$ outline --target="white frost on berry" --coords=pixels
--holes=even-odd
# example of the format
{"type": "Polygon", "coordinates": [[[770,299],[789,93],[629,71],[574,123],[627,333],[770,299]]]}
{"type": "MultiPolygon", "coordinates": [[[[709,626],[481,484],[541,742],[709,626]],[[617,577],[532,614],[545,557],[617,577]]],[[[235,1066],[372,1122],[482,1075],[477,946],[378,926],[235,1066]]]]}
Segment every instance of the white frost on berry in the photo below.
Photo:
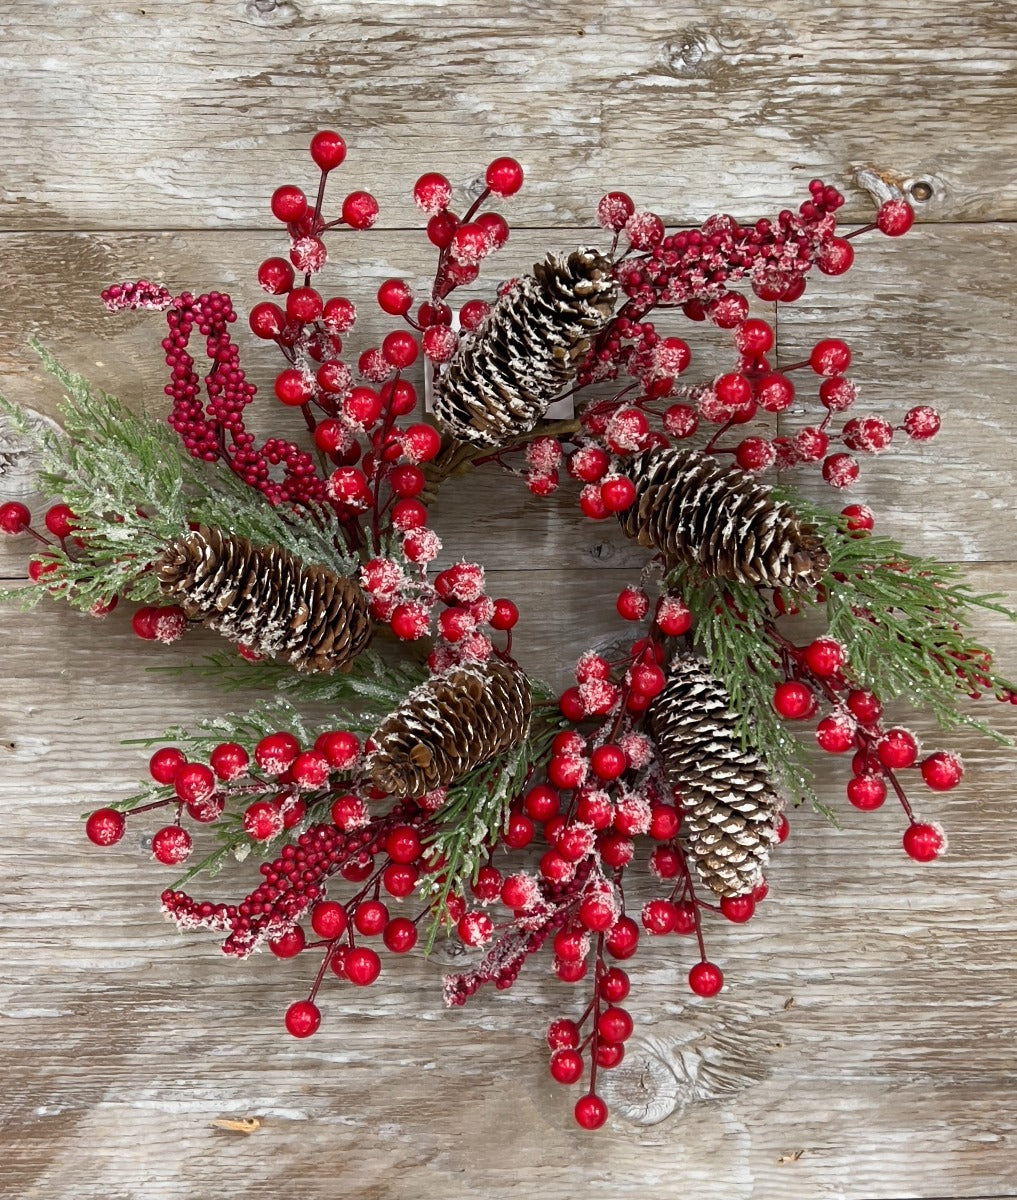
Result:
{"type": "Polygon", "coordinates": [[[539,437],[532,440],[527,447],[525,456],[528,464],[536,473],[548,474],[557,468],[562,458],[562,451],[559,442],[554,437],[539,437]]]}
{"type": "Polygon", "coordinates": [[[441,540],[433,530],[425,527],[417,527],[406,532],[403,539],[403,550],[409,560],[419,564],[428,564],[438,557],[442,547],[441,540]]]}
{"type": "Polygon", "coordinates": [[[623,408],[615,412],[609,419],[606,431],[606,436],[612,448],[620,452],[630,451],[635,452],[641,450],[645,442],[647,431],[647,421],[639,410],[623,408]]]}
{"type": "Polygon", "coordinates": [[[638,793],[626,792],[618,800],[616,806],[616,814],[624,818],[627,834],[644,834],[649,830],[651,818],[651,807],[644,795],[638,793]]]}
{"type": "Polygon", "coordinates": [[[608,680],[596,679],[590,679],[578,685],[581,701],[587,714],[594,715],[606,715],[616,704],[620,697],[620,689],[608,680]]]}
{"type": "Polygon", "coordinates": [[[641,734],[635,733],[628,733],[619,740],[618,744],[623,752],[630,767],[635,770],[639,770],[649,764],[653,757],[653,748],[649,738],[641,734]]]}

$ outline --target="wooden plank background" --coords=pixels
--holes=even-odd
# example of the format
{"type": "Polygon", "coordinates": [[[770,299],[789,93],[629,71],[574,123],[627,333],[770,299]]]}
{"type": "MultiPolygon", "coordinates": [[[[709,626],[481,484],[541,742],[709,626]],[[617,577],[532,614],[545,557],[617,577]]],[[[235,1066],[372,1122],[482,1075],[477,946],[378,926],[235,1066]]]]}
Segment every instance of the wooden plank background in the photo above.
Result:
{"type": "MultiPolygon", "coordinates": [[[[711,925],[708,942],[729,983],[715,1002],[688,996],[682,947],[671,940],[642,949],[633,970],[637,1039],[607,1091],[616,1115],[595,1137],[572,1127],[570,1095],[547,1080],[543,1028],[577,1000],[535,964],[510,994],[481,996],[462,1012],[441,1008],[442,954],[386,965],[387,986],[327,991],[322,1032],[301,1044],[281,1032],[281,1011],[306,988],[306,965],[258,956],[240,967],[223,959],[209,939],[176,935],[157,912],[161,880],[138,837],[102,856],[83,841],[78,814],[132,788],[146,757],[120,741],[218,711],[223,696],[197,680],[145,674],[152,662],[183,661],[213,643],[194,638],[156,658],[113,617],[102,627],[49,605],[27,615],[0,609],[6,685],[0,698],[0,1123],[0,1195],[21,1200],[203,1200],[207,1197],[511,1197],[539,1187],[563,1196],[786,1200],[1017,1196],[1017,869],[1014,862],[1013,753],[970,734],[924,736],[962,751],[969,771],[959,791],[920,804],[949,828],[951,854],[923,869],[900,854],[895,814],[845,811],[842,765],[823,767],[822,792],[840,811],[843,830],[802,812],[770,872],[772,894],[749,927],[711,925]],[[211,1124],[250,1116],[262,1123],[250,1136],[211,1124]]],[[[363,301],[392,272],[424,279],[430,258],[408,192],[421,170],[441,169],[463,194],[496,153],[520,157],[528,184],[506,207],[514,236],[484,278],[512,275],[545,249],[589,240],[596,198],[617,185],[679,224],[722,210],[747,219],[796,203],[815,174],[845,189],[848,221],[866,221],[882,188],[896,186],[915,201],[921,225],[903,242],[867,237],[848,277],[812,283],[805,299],[780,314],[780,355],[788,362],[820,334],[851,340],[867,406],[898,416],[915,401],[943,408],[941,439],[870,463],[856,492],[911,549],[966,563],[974,586],[1017,597],[1014,569],[1014,272],[1017,206],[1017,42],[1013,5],[992,0],[743,5],[625,2],[230,0],[17,0],[0,14],[0,294],[0,385],[8,396],[50,414],[58,395],[25,345],[36,334],[69,366],[153,412],[162,404],[158,317],[106,317],[96,295],[109,281],[146,275],[178,290],[226,287],[244,310],[255,301],[254,267],[281,247],[266,202],[278,182],[310,180],[304,147],[315,128],[339,128],[351,146],[341,185],[370,187],[383,207],[376,230],[334,240],[335,279],[363,301]]],[[[515,484],[479,476],[441,499],[440,522],[451,555],[481,554],[498,590],[521,600],[523,665],[557,680],[589,638],[611,633],[611,595],[639,569],[631,545],[575,518],[572,500],[528,501],[515,484]]],[[[981,622],[1009,672],[1017,674],[1017,638],[1001,618],[981,622]]],[[[0,544],[0,575],[19,576],[24,545],[0,544]]],[[[23,463],[7,460],[0,499],[23,493],[23,463]]],[[[1017,735],[1017,709],[999,723],[1017,735]]]]}

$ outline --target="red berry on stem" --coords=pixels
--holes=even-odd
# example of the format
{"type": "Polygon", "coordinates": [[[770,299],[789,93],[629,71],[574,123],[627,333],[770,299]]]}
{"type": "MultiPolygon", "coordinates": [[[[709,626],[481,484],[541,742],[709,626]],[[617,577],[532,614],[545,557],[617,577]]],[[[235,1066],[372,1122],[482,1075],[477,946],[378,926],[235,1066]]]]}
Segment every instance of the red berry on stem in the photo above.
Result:
{"type": "Polygon", "coordinates": [[[75,515],[69,506],[63,503],[53,504],[46,512],[44,519],[46,527],[55,537],[63,539],[69,536],[76,527],[76,519],[75,515]]]}
{"type": "Polygon", "coordinates": [[[345,973],[351,982],[357,986],[368,986],[378,978],[381,970],[381,960],[377,953],[371,948],[361,946],[349,951],[345,959],[345,973]]]}
{"type": "Polygon", "coordinates": [[[723,986],[723,974],[719,967],[707,961],[702,961],[692,966],[688,976],[689,985],[694,994],[704,997],[711,997],[719,993],[723,986]]]}
{"type": "Polygon", "coordinates": [[[936,791],[947,791],[955,787],[960,781],[963,775],[963,768],[959,758],[950,752],[938,751],[928,756],[919,766],[924,781],[929,788],[936,791]]]}
{"type": "Polygon", "coordinates": [[[88,816],[85,827],[86,835],[93,844],[100,846],[110,846],[122,839],[126,825],[126,820],[124,814],[111,808],[101,808],[94,811],[88,816]]]}
{"type": "Polygon", "coordinates": [[[552,1056],[549,1064],[549,1068],[552,1078],[557,1082],[564,1085],[570,1085],[576,1082],[583,1076],[584,1064],[581,1054],[573,1048],[567,1047],[556,1050],[552,1056]]]}
{"type": "Polygon", "coordinates": [[[620,918],[607,935],[605,941],[608,952],[615,958],[624,960],[632,956],[637,949],[639,937],[639,927],[632,918],[626,916],[620,918]]]}
{"type": "Polygon", "coordinates": [[[299,1038],[305,1038],[314,1034],[320,1026],[321,1020],[321,1012],[311,1000],[297,1001],[287,1009],[285,1016],[285,1025],[288,1032],[293,1036],[299,1038]]]}
{"type": "Polygon", "coordinates": [[[172,784],[179,770],[186,762],[186,756],[183,751],[175,747],[163,747],[153,753],[149,761],[149,773],[156,782],[165,785],[172,784]]]}
{"type": "Polygon", "coordinates": [[[322,901],[315,904],[311,911],[311,926],[315,933],[320,937],[330,940],[340,936],[347,929],[347,915],[344,907],[336,901],[322,901]]]}
{"type": "Polygon", "coordinates": [[[616,232],[621,230],[635,211],[635,204],[628,194],[618,191],[606,193],[598,203],[596,215],[598,222],[603,228],[616,232]]]}
{"type": "Polygon", "coordinates": [[[413,363],[418,356],[419,348],[417,341],[409,331],[397,330],[387,334],[382,343],[382,352],[387,362],[399,370],[405,369],[413,363]]]}
{"type": "Polygon", "coordinates": [[[31,526],[31,512],[23,503],[12,501],[0,505],[0,532],[12,535],[19,534],[31,526]]]}
{"type": "Polygon", "coordinates": [[[871,691],[857,689],[849,692],[846,700],[847,706],[856,718],[864,725],[870,725],[878,721],[882,713],[882,705],[877,696],[871,691]]]}
{"type": "Polygon", "coordinates": [[[195,803],[207,799],[215,789],[215,775],[209,766],[199,763],[182,763],[173,776],[173,787],[176,794],[184,803],[195,803]]]}
{"type": "Polygon", "coordinates": [[[257,274],[258,281],[263,290],[274,295],[286,294],[293,286],[295,278],[294,268],[288,260],[278,257],[274,257],[266,260],[259,266],[257,274]]]}
{"type": "Polygon", "coordinates": [[[352,228],[362,230],[372,227],[376,222],[379,210],[378,204],[372,195],[364,191],[356,191],[349,194],[344,200],[342,206],[342,220],[352,228]]]}
{"type": "Polygon", "coordinates": [[[915,440],[927,440],[933,437],[940,429],[940,415],[934,408],[927,406],[916,406],[908,411],[905,415],[903,427],[908,436],[915,440]]]}
{"type": "Polygon", "coordinates": [[[187,831],[176,825],[171,825],[162,828],[153,835],[152,842],[152,853],[157,860],[165,865],[177,865],[185,861],[191,852],[192,844],[191,838],[187,831]]]}
{"type": "Polygon", "coordinates": [[[253,307],[249,315],[249,325],[255,336],[264,340],[270,340],[279,338],[285,325],[285,315],[278,305],[270,302],[262,302],[253,307]]]}
{"type": "Polygon", "coordinates": [[[292,223],[297,221],[307,212],[308,206],[307,198],[302,190],[294,185],[283,185],[276,189],[271,198],[271,211],[276,218],[285,223],[292,223]]]}
{"type": "Polygon", "coordinates": [[[817,374],[824,376],[839,376],[844,374],[850,365],[851,359],[850,349],[846,343],[839,339],[823,339],[814,346],[809,359],[810,365],[817,374]]]}
{"type": "Polygon", "coordinates": [[[306,944],[306,936],[301,926],[295,925],[285,933],[276,938],[268,940],[268,945],[271,952],[277,957],[285,959],[294,957],[302,951],[306,944]]]}
{"type": "Polygon", "coordinates": [[[328,172],[340,165],[346,157],[346,145],[344,139],[336,132],[329,130],[323,130],[315,134],[310,143],[310,154],[316,165],[323,171],[328,172]]]}
{"type": "Polygon", "coordinates": [[[266,773],[272,775],[282,775],[292,764],[300,750],[300,743],[290,732],[280,731],[268,735],[260,740],[254,749],[254,758],[259,768],[266,773]]]}
{"type": "Polygon", "coordinates": [[[904,851],[914,860],[920,862],[930,862],[937,858],[945,848],[946,840],[942,831],[938,826],[928,823],[914,823],[910,824],[902,838],[904,851]]]}
{"type": "Polygon", "coordinates": [[[496,159],[488,166],[485,176],[486,185],[495,194],[501,196],[509,196],[519,191],[522,186],[524,177],[522,168],[517,161],[509,157],[501,157],[496,159]]]}
{"type": "Polygon", "coordinates": [[[790,680],[780,684],[775,688],[773,700],[774,707],[779,714],[786,719],[792,720],[803,719],[812,715],[817,706],[817,700],[812,690],[803,682],[790,680]]]}
{"type": "Polygon", "coordinates": [[[397,279],[389,279],[382,283],[378,290],[377,296],[379,305],[383,311],[391,315],[404,315],[410,310],[413,300],[413,292],[405,281],[397,279]]]}
{"type": "Polygon", "coordinates": [[[846,663],[846,651],[841,643],[831,637],[821,637],[816,639],[807,646],[804,653],[805,664],[814,674],[822,678],[829,678],[837,675],[846,663]]]}
{"type": "Polygon", "coordinates": [[[580,1127],[586,1130],[594,1130],[603,1126],[607,1118],[608,1112],[607,1106],[603,1099],[594,1094],[589,1094],[580,1098],[577,1102],[574,1109],[575,1120],[580,1127]]]}
{"type": "Polygon", "coordinates": [[[620,616],[627,620],[636,621],[642,620],[646,616],[649,609],[649,599],[644,590],[630,586],[625,588],[619,593],[616,603],[616,608],[620,616]]]}
{"type": "Polygon", "coordinates": [[[876,753],[882,765],[892,770],[904,769],[914,765],[919,752],[916,737],[905,729],[897,727],[887,731],[876,743],[876,753]]]}
{"type": "Polygon", "coordinates": [[[420,176],[413,187],[414,202],[426,213],[434,215],[448,207],[452,197],[452,187],[447,178],[433,171],[420,176]]]}
{"type": "Polygon", "coordinates": [[[864,773],[853,776],[847,785],[847,796],[849,801],[853,806],[861,811],[871,811],[880,807],[885,801],[887,793],[886,784],[880,776],[872,774],[864,773]]]}
{"type": "Polygon", "coordinates": [[[889,236],[900,236],[906,233],[911,227],[914,221],[914,211],[909,203],[901,199],[892,199],[883,203],[877,213],[876,224],[880,231],[889,236]]]}
{"type": "Polygon", "coordinates": [[[720,908],[723,915],[733,923],[746,923],[754,914],[756,901],[751,894],[737,896],[723,896],[720,901],[720,908]]]}

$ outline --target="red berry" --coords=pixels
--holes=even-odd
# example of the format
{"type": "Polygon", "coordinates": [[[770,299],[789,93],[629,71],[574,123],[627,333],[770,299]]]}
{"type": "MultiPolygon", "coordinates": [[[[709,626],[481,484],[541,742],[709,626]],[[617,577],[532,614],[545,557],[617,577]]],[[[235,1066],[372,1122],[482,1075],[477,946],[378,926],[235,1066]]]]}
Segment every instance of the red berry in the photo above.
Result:
{"type": "Polygon", "coordinates": [[[382,352],[387,362],[399,370],[405,369],[413,363],[417,357],[419,349],[416,339],[407,331],[397,330],[387,334],[382,343],[382,352]]]}
{"type": "Polygon", "coordinates": [[[306,944],[306,936],[301,926],[295,925],[285,933],[276,938],[268,940],[268,945],[271,952],[279,958],[285,959],[294,957],[302,951],[306,944]]]}
{"type": "Polygon", "coordinates": [[[352,228],[360,230],[367,229],[373,226],[377,218],[379,210],[376,200],[368,193],[364,191],[354,191],[345,198],[342,205],[342,220],[352,228]]]}
{"type": "Polygon", "coordinates": [[[486,186],[495,194],[501,196],[509,196],[519,191],[523,183],[523,169],[517,161],[508,157],[501,157],[496,159],[488,166],[485,177],[486,186]]]}
{"type": "Polygon", "coordinates": [[[299,407],[309,402],[315,393],[314,378],[310,374],[295,368],[286,368],[277,375],[274,385],[274,391],[276,396],[282,404],[292,407],[299,407]]]}
{"type": "Polygon", "coordinates": [[[775,710],[783,717],[790,720],[804,719],[812,715],[818,705],[815,695],[807,685],[799,681],[792,680],[780,684],[775,688],[773,702],[775,710]]]}
{"type": "Polygon", "coordinates": [[[262,262],[258,269],[257,278],[262,289],[270,294],[279,295],[287,293],[293,286],[295,278],[294,268],[285,258],[273,257],[262,262]]]}
{"type": "Polygon", "coordinates": [[[266,340],[279,339],[285,325],[285,315],[279,306],[270,302],[262,302],[252,308],[249,315],[249,326],[256,337],[266,340]]]}
{"type": "Polygon", "coordinates": [[[666,683],[666,677],[661,668],[652,663],[639,663],[632,667],[629,676],[632,689],[644,696],[652,698],[660,694],[666,683]]]}
{"type": "Polygon", "coordinates": [[[413,892],[420,874],[416,867],[409,864],[391,863],[382,872],[382,885],[388,894],[396,898],[405,898],[413,892]]]}
{"type": "Polygon", "coordinates": [[[853,265],[854,251],[850,242],[845,239],[832,237],[823,247],[816,259],[816,264],[819,270],[826,274],[833,276],[845,273],[853,265]]]}
{"type": "Polygon", "coordinates": [[[245,831],[254,841],[269,841],[282,831],[284,824],[282,812],[277,805],[265,800],[259,800],[250,804],[243,814],[242,823],[245,831]]]}
{"type": "Polygon", "coordinates": [[[629,995],[630,983],[627,973],[618,967],[610,967],[601,980],[601,994],[609,1003],[614,1004],[620,1003],[629,995]]]}
{"type": "Polygon", "coordinates": [[[636,497],[636,489],[634,483],[628,478],[624,476],[615,476],[605,480],[601,483],[600,492],[604,507],[609,512],[622,512],[631,506],[636,497]]]}
{"type": "Polygon", "coordinates": [[[182,763],[173,776],[173,785],[176,795],[185,803],[196,803],[208,798],[215,789],[216,779],[213,771],[209,766],[199,763],[182,763]]]}
{"type": "Polygon", "coordinates": [[[338,133],[328,130],[323,130],[315,134],[310,143],[310,154],[316,165],[323,171],[328,172],[341,164],[346,156],[346,145],[344,140],[338,133]]]}
{"type": "Polygon", "coordinates": [[[389,832],[385,845],[386,852],[394,862],[402,864],[411,863],[419,857],[422,848],[420,836],[414,826],[402,825],[394,828],[389,832]]]}
{"type": "Polygon", "coordinates": [[[918,757],[918,744],[916,738],[907,730],[898,727],[888,730],[876,743],[876,753],[882,765],[892,770],[904,769],[913,765],[918,757]]]}
{"type": "Polygon", "coordinates": [[[599,778],[605,781],[611,781],[616,779],[626,770],[627,762],[623,749],[612,743],[608,743],[597,748],[591,755],[591,765],[594,772],[599,778]]]}
{"type": "Polygon", "coordinates": [[[877,696],[869,690],[856,689],[849,692],[846,700],[847,706],[856,718],[864,725],[871,725],[878,721],[882,713],[882,706],[877,696]]]}
{"type": "Polygon", "coordinates": [[[271,211],[276,218],[285,223],[292,223],[298,221],[306,212],[308,208],[307,198],[302,190],[294,185],[283,185],[276,189],[271,198],[271,211]]]}
{"type": "Polygon", "coordinates": [[[887,793],[886,784],[880,776],[873,774],[864,773],[853,776],[847,783],[847,796],[849,801],[853,806],[861,811],[871,811],[877,809],[884,803],[887,793]]]}
{"type": "Polygon", "coordinates": [[[353,328],[357,315],[355,305],[349,300],[343,297],[332,297],[325,303],[322,316],[322,321],[330,333],[339,334],[347,332],[353,328]]]}
{"type": "Polygon", "coordinates": [[[44,519],[46,527],[55,537],[63,539],[69,536],[76,527],[77,518],[69,506],[62,503],[53,505],[46,511],[44,519]]]}
{"type": "Polygon", "coordinates": [[[126,825],[126,819],[123,813],[108,807],[95,810],[88,816],[85,827],[86,835],[91,842],[99,846],[109,846],[114,844],[122,838],[126,825]]]}
{"type": "Polygon", "coordinates": [[[628,916],[620,918],[614,926],[607,934],[605,941],[608,952],[615,958],[624,960],[632,956],[637,949],[639,937],[639,930],[635,921],[628,916]]]}
{"type": "Polygon", "coordinates": [[[321,1014],[317,1006],[309,1000],[295,1002],[287,1010],[285,1016],[285,1025],[288,1032],[293,1036],[299,1038],[305,1038],[314,1034],[320,1026],[321,1014]]]}
{"type": "Polygon", "coordinates": [[[772,465],[776,457],[776,452],[771,442],[764,438],[758,437],[749,437],[740,442],[735,450],[735,459],[737,463],[743,470],[752,472],[761,471],[772,465]]]}
{"type": "Polygon", "coordinates": [[[427,226],[427,235],[429,240],[440,249],[444,249],[450,245],[453,236],[459,225],[459,220],[453,213],[443,210],[431,216],[427,226]]]}
{"type": "Polygon", "coordinates": [[[149,773],[156,782],[165,785],[172,784],[179,770],[186,762],[186,756],[183,751],[175,747],[162,747],[153,754],[149,761],[149,773]]]}
{"type": "Polygon", "coordinates": [[[916,406],[908,411],[905,415],[903,427],[908,436],[916,440],[927,440],[933,437],[940,429],[940,415],[935,409],[928,406],[916,406]]]}
{"type": "Polygon", "coordinates": [[[412,290],[405,281],[397,279],[388,279],[380,285],[377,295],[379,305],[383,311],[391,315],[405,315],[412,306],[413,298],[412,290]]]}
{"type": "Polygon", "coordinates": [[[677,834],[681,821],[681,817],[677,809],[673,805],[657,804],[651,808],[650,823],[647,831],[650,837],[659,841],[665,841],[671,839],[677,834]]]}
{"type": "Polygon", "coordinates": [[[360,946],[348,952],[345,959],[345,973],[351,982],[357,986],[368,986],[378,978],[381,968],[381,958],[372,948],[360,946]]]}
{"type": "Polygon", "coordinates": [[[14,501],[0,505],[0,532],[12,535],[18,534],[31,526],[31,512],[24,504],[14,501]]]}
{"type": "Polygon", "coordinates": [[[176,825],[171,825],[162,828],[153,835],[151,848],[154,857],[160,862],[166,865],[177,865],[186,860],[192,850],[192,840],[187,831],[176,825]]]}
{"type": "Polygon", "coordinates": [[[844,453],[829,455],[824,461],[822,468],[822,474],[825,481],[832,486],[839,489],[849,486],[855,482],[859,473],[859,464],[851,455],[844,453]]]}
{"type": "Polygon", "coordinates": [[[446,208],[451,201],[452,195],[452,187],[448,180],[441,174],[430,172],[421,176],[414,185],[413,192],[415,203],[425,212],[432,215],[440,212],[446,208]]]}
{"type": "Polygon", "coordinates": [[[824,376],[839,376],[845,373],[851,363],[851,352],[846,343],[839,339],[823,339],[814,346],[809,359],[810,365],[817,374],[824,376]]]}
{"type": "Polygon", "coordinates": [[[573,1048],[562,1048],[555,1051],[550,1060],[549,1069],[552,1077],[555,1081],[564,1085],[569,1085],[578,1081],[582,1076],[584,1069],[583,1057],[573,1048]]]}
{"type": "Polygon", "coordinates": [[[310,919],[312,928],[317,935],[328,940],[333,940],[343,934],[347,927],[347,916],[345,908],[336,901],[321,901],[312,906],[310,919]]]}
{"type": "Polygon", "coordinates": [[[394,953],[400,954],[407,953],[415,947],[418,937],[418,931],[414,922],[406,917],[396,917],[388,921],[383,932],[383,941],[387,949],[394,953]]]}
{"type": "Polygon", "coordinates": [[[913,859],[919,862],[930,862],[937,858],[946,847],[946,839],[939,827],[928,823],[911,823],[903,835],[903,846],[906,853],[913,859]]]}
{"type": "Polygon", "coordinates": [[[595,893],[584,897],[579,907],[579,918],[583,926],[587,929],[598,933],[608,930],[613,924],[617,915],[616,908],[612,898],[609,894],[595,893]]]}
{"type": "Polygon", "coordinates": [[[846,663],[846,651],[841,643],[831,637],[821,637],[816,639],[807,646],[804,653],[805,664],[814,674],[822,678],[829,678],[837,675],[846,663]]]}
{"type": "Polygon", "coordinates": [[[523,849],[531,843],[535,832],[533,822],[523,814],[514,812],[510,814],[506,831],[504,835],[504,840],[507,846],[512,849],[523,849]]]}
{"type": "Polygon", "coordinates": [[[901,199],[892,199],[883,203],[878,211],[876,221],[877,226],[884,234],[895,237],[905,234],[911,227],[914,221],[914,211],[909,203],[901,199]]]}
{"type": "Polygon", "coordinates": [[[625,588],[619,593],[616,603],[616,608],[620,616],[627,620],[636,621],[642,620],[646,616],[649,609],[649,599],[644,590],[630,586],[625,588]]]}
{"type": "Polygon", "coordinates": [[[632,1017],[626,1009],[612,1005],[602,1011],[597,1021],[597,1030],[599,1037],[608,1042],[624,1042],[631,1036],[634,1027],[632,1017]]]}
{"type": "Polygon", "coordinates": [[[861,534],[872,531],[875,521],[874,513],[868,506],[861,504],[851,504],[842,509],[840,515],[844,517],[846,526],[849,532],[861,534]]]}
{"type": "Polygon", "coordinates": [[[674,903],[665,899],[658,898],[648,901],[641,910],[641,921],[645,929],[653,935],[664,935],[674,931],[677,920],[677,910],[674,903]]]}
{"type": "Polygon", "coordinates": [[[737,896],[725,896],[720,898],[720,908],[723,915],[733,923],[746,923],[754,914],[756,901],[751,894],[737,896]]]}
{"type": "Polygon", "coordinates": [[[744,320],[735,332],[735,343],[739,351],[744,354],[754,356],[765,355],[773,345],[774,336],[772,327],[765,321],[755,318],[744,320]]]}
{"type": "Polygon", "coordinates": [[[756,381],[754,387],[754,397],[757,404],[767,412],[778,413],[786,410],[793,402],[795,391],[792,381],[782,374],[773,373],[756,381]]]}
{"type": "Polygon", "coordinates": [[[962,764],[957,756],[948,752],[938,751],[928,756],[919,766],[924,781],[929,788],[936,791],[949,791],[958,784],[963,774],[962,764]]]}
{"type": "Polygon", "coordinates": [[[707,961],[701,961],[693,966],[688,975],[689,985],[694,994],[704,997],[711,997],[719,993],[723,986],[723,974],[719,967],[707,961]]]}
{"type": "Polygon", "coordinates": [[[841,711],[829,714],[819,722],[816,732],[817,743],[824,752],[836,754],[843,753],[855,746],[856,723],[854,719],[841,711]]]}
{"type": "Polygon", "coordinates": [[[259,768],[265,773],[275,776],[282,775],[292,765],[300,750],[300,745],[296,737],[284,730],[263,737],[254,748],[254,758],[259,768]]]}
{"type": "Polygon", "coordinates": [[[598,223],[604,228],[616,232],[621,230],[635,211],[635,204],[628,194],[615,190],[604,195],[598,203],[597,212],[598,223]]]}
{"type": "Polygon", "coordinates": [[[580,1098],[577,1102],[574,1109],[575,1120],[581,1128],[592,1131],[603,1126],[607,1118],[608,1112],[607,1106],[603,1099],[594,1094],[589,1094],[580,1098]]]}
{"type": "Polygon", "coordinates": [[[249,763],[249,755],[243,747],[236,743],[223,743],[214,748],[209,757],[209,763],[218,778],[225,781],[232,781],[245,774],[249,763]]]}

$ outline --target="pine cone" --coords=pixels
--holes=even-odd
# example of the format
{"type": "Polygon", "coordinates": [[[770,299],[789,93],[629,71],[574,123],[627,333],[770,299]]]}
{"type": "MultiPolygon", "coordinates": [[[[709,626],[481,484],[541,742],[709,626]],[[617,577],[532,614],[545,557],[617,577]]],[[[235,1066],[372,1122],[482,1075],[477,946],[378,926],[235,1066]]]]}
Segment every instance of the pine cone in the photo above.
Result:
{"type": "Polygon", "coordinates": [[[657,448],[646,451],[632,461],[629,472],[636,489],[636,501],[619,516],[625,533],[643,545],[662,553],[668,566],[684,563],[700,565],[709,575],[748,584],[804,590],[817,586],[829,564],[829,553],[811,527],[801,521],[789,505],[773,498],[767,487],[737,471],[727,469],[714,458],[694,449],[657,448]]]}
{"type": "Polygon", "coordinates": [[[436,788],[450,786],[469,771],[518,744],[527,734],[531,708],[531,689],[525,674],[493,658],[483,665],[454,667],[412,690],[398,710],[388,716],[371,737],[376,746],[368,762],[372,783],[392,797],[417,798],[436,788]]]}
{"type": "Polygon", "coordinates": [[[530,431],[573,375],[577,364],[589,347],[591,337],[604,328],[612,315],[617,295],[610,262],[594,249],[582,248],[567,255],[550,254],[534,266],[532,275],[523,276],[496,304],[482,326],[464,342],[437,386],[433,414],[456,439],[480,446],[498,446],[530,431]]]}
{"type": "Polygon", "coordinates": [[[217,529],[201,526],[173,540],[154,564],[163,592],[174,599],[190,618],[261,654],[278,656],[303,672],[327,672],[345,667],[365,647],[372,633],[366,598],[355,580],[339,576],[322,565],[308,564],[278,546],[253,547],[247,539],[217,529]]]}
{"type": "Polygon", "coordinates": [[[679,840],[705,885],[720,896],[738,896],[749,892],[760,882],[770,849],[777,841],[776,823],[782,806],[755,751],[742,748],[727,692],[699,658],[688,656],[673,661],[669,681],[648,709],[649,724],[657,743],[669,782],[679,793],[684,814],[679,840]]]}

